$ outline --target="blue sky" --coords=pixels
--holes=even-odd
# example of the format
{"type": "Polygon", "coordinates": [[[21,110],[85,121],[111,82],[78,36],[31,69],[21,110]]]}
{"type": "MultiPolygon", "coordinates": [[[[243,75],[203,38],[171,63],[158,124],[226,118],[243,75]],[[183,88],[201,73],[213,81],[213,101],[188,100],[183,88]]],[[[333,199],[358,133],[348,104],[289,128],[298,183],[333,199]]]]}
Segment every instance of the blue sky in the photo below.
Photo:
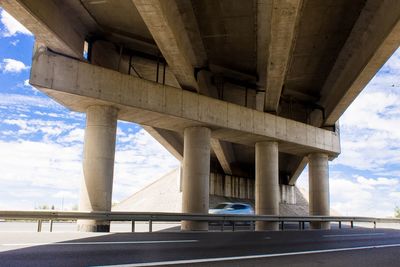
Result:
{"type": "MultiPolygon", "coordinates": [[[[78,201],[82,170],[81,158],[82,152],[85,118],[84,114],[69,111],[29,85],[28,83],[34,37],[21,25],[0,8],[0,199],[0,209],[31,209],[39,205],[53,205],[57,208],[71,209],[78,201]]],[[[385,65],[341,118],[340,122],[342,154],[330,164],[330,183],[331,207],[339,213],[345,215],[392,216],[395,205],[400,205],[400,52],[399,49],[385,65]]],[[[179,164],[167,151],[136,124],[119,122],[117,133],[117,145],[113,194],[113,201],[117,202],[128,196],[179,164]]],[[[298,187],[308,188],[308,174],[306,169],[298,180],[298,187]]]]}

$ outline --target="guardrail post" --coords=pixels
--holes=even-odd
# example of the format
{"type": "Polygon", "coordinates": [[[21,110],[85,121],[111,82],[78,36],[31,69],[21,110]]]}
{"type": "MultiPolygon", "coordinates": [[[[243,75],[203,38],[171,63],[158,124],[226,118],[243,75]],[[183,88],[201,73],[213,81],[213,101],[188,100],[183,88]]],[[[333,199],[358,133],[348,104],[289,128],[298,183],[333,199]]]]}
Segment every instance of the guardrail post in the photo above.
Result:
{"type": "Polygon", "coordinates": [[[224,232],[224,227],[225,221],[222,221],[221,224],[221,232],[224,232]]]}
{"type": "Polygon", "coordinates": [[[284,231],[284,221],[281,221],[281,230],[284,231]]]}
{"type": "Polygon", "coordinates": [[[354,228],[354,224],[352,219],[350,222],[351,228],[354,228]]]}
{"type": "Polygon", "coordinates": [[[149,232],[152,232],[152,220],[149,220],[149,232]]]}
{"type": "Polygon", "coordinates": [[[250,230],[253,231],[255,230],[255,221],[250,221],[250,230]]]}
{"type": "Polygon", "coordinates": [[[233,221],[231,222],[232,226],[232,231],[235,232],[235,221],[233,221]]]}
{"type": "Polygon", "coordinates": [[[338,221],[339,229],[343,228],[342,227],[342,222],[340,221],[338,221]]]}
{"type": "Polygon", "coordinates": [[[131,222],[131,232],[135,232],[135,222],[133,219],[131,222]]]}
{"type": "Polygon", "coordinates": [[[54,231],[53,230],[53,220],[51,220],[49,221],[50,225],[49,228],[50,226],[50,232],[54,231]]]}
{"type": "Polygon", "coordinates": [[[374,229],[376,229],[376,221],[372,222],[374,223],[374,229]]]}
{"type": "Polygon", "coordinates": [[[41,232],[42,226],[42,220],[39,219],[38,222],[37,228],[37,232],[41,232]]]}
{"type": "Polygon", "coordinates": [[[302,221],[302,230],[306,229],[305,228],[305,223],[306,222],[302,221]]]}

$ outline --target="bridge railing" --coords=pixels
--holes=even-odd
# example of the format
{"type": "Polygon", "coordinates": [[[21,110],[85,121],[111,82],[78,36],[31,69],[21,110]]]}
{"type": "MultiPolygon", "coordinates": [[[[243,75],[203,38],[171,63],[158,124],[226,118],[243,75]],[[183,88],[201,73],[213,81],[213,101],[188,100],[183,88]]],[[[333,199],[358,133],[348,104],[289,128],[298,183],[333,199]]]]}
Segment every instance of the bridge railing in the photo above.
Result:
{"type": "Polygon", "coordinates": [[[256,221],[279,222],[283,231],[285,223],[298,223],[300,229],[305,229],[305,223],[316,222],[337,222],[340,229],[343,223],[349,223],[352,229],[355,222],[370,223],[375,227],[377,223],[393,223],[400,224],[400,219],[390,218],[362,217],[340,216],[283,216],[261,215],[231,215],[209,214],[168,213],[160,212],[119,212],[115,211],[111,212],[87,212],[75,211],[71,212],[67,211],[0,211],[0,219],[9,220],[37,220],[38,224],[37,231],[41,231],[43,221],[50,221],[50,231],[52,231],[54,221],[87,219],[91,220],[114,221],[126,221],[132,223],[132,232],[134,232],[135,226],[135,222],[149,222],[149,232],[152,232],[152,222],[179,222],[184,220],[189,221],[206,221],[210,223],[216,223],[221,225],[221,230],[224,231],[224,226],[227,224],[231,225],[234,232],[235,225],[240,222],[246,222],[253,226],[256,221]]]}

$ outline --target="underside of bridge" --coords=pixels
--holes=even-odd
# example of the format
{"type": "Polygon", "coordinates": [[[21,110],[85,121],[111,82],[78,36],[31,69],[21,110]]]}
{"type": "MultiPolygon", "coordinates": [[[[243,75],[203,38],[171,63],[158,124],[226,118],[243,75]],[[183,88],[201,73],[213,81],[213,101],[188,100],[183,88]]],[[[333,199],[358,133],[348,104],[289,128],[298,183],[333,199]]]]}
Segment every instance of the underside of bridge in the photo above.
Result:
{"type": "MultiPolygon", "coordinates": [[[[210,172],[255,179],[256,213],[261,214],[276,214],[279,185],[293,185],[305,166],[310,162],[310,215],[329,215],[328,160],[334,159],[341,152],[338,119],[398,46],[400,42],[400,4],[395,0],[133,0],[0,0],[0,5],[35,34],[36,41],[30,83],[70,109],[87,113],[87,127],[85,137],[84,174],[81,208],[85,210],[110,210],[115,142],[115,123],[117,119],[139,123],[173,155],[183,162],[183,211],[205,213],[208,209],[208,184],[210,172]]],[[[183,222],[182,229],[206,229],[206,225],[183,222]]],[[[102,230],[102,222],[85,222],[89,229],[102,230]]],[[[276,225],[259,225],[258,229],[275,229],[276,225]]]]}

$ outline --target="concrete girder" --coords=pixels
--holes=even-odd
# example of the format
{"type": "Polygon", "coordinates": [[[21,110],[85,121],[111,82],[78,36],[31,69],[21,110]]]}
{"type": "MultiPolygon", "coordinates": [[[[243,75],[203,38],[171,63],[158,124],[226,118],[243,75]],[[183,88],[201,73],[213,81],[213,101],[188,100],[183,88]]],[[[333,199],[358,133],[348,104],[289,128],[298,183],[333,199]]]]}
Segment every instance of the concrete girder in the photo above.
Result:
{"type": "Polygon", "coordinates": [[[325,125],[334,125],[339,118],[381,67],[397,48],[400,41],[400,6],[398,0],[368,0],[365,5],[337,59],[322,89],[320,103],[325,109],[325,125]]]}
{"type": "Polygon", "coordinates": [[[265,87],[265,101],[264,110],[268,112],[276,112],[278,107],[284,81],[290,60],[290,55],[295,41],[296,31],[303,0],[282,1],[258,0],[257,3],[257,70],[259,74],[260,82],[260,86],[265,87]]]}
{"type": "MultiPolygon", "coordinates": [[[[174,0],[132,0],[162,53],[168,64],[171,68],[182,88],[192,90],[199,92],[199,87],[194,76],[194,66],[200,66],[204,63],[205,59],[198,57],[205,55],[204,49],[202,45],[200,37],[196,37],[196,48],[192,46],[191,39],[198,34],[198,29],[195,29],[190,32],[190,37],[184,22],[188,21],[190,18],[194,18],[194,14],[190,14],[188,6],[191,3],[183,3],[179,0],[179,4],[174,0]],[[180,9],[186,11],[185,18],[181,13],[180,9]]],[[[191,20],[193,25],[197,25],[196,21],[191,20]]]]}
{"type": "Polygon", "coordinates": [[[36,39],[36,43],[45,45],[53,50],[63,54],[79,58],[83,58],[83,49],[86,32],[86,27],[83,25],[76,25],[77,21],[72,22],[60,6],[53,1],[40,1],[18,0],[0,0],[0,6],[21,22],[27,29],[33,33],[36,39]]]}
{"type": "Polygon", "coordinates": [[[182,143],[176,135],[177,135],[177,133],[166,130],[143,125],[143,129],[145,130],[162,145],[177,159],[182,162],[183,158],[183,145],[182,143]]]}
{"type": "Polygon", "coordinates": [[[291,185],[295,185],[297,180],[307,165],[308,163],[308,159],[307,157],[303,157],[299,163],[290,177],[289,180],[288,184],[291,185]]]}
{"type": "MultiPolygon", "coordinates": [[[[207,56],[202,41],[193,9],[190,1],[175,0],[161,1],[149,1],[133,0],[134,3],[152,35],[178,82],[182,88],[200,91],[200,87],[194,76],[194,67],[200,67],[204,66],[207,60],[207,56]]],[[[172,138],[166,138],[153,131],[148,132],[157,140],[180,161],[182,161],[183,149],[176,148],[177,141],[167,142],[172,138]]],[[[202,89],[202,93],[208,95],[210,94],[208,86],[202,89]]]]}
{"type": "Polygon", "coordinates": [[[231,143],[229,143],[216,139],[212,138],[211,141],[211,146],[216,155],[217,158],[220,163],[221,166],[225,173],[226,174],[232,175],[233,173],[231,166],[231,163],[235,161],[235,157],[233,148],[231,143]]]}
{"type": "Polygon", "coordinates": [[[340,152],[339,137],[337,133],[241,106],[172,87],[148,81],[80,61],[47,52],[42,51],[35,54],[31,71],[30,83],[58,101],[64,105],[74,110],[84,112],[89,105],[98,104],[113,105],[120,109],[119,119],[182,133],[185,128],[192,126],[205,126],[211,129],[213,138],[235,143],[251,146],[260,141],[278,141],[282,152],[303,156],[310,153],[319,152],[325,153],[332,157],[336,157],[340,152]]]}

